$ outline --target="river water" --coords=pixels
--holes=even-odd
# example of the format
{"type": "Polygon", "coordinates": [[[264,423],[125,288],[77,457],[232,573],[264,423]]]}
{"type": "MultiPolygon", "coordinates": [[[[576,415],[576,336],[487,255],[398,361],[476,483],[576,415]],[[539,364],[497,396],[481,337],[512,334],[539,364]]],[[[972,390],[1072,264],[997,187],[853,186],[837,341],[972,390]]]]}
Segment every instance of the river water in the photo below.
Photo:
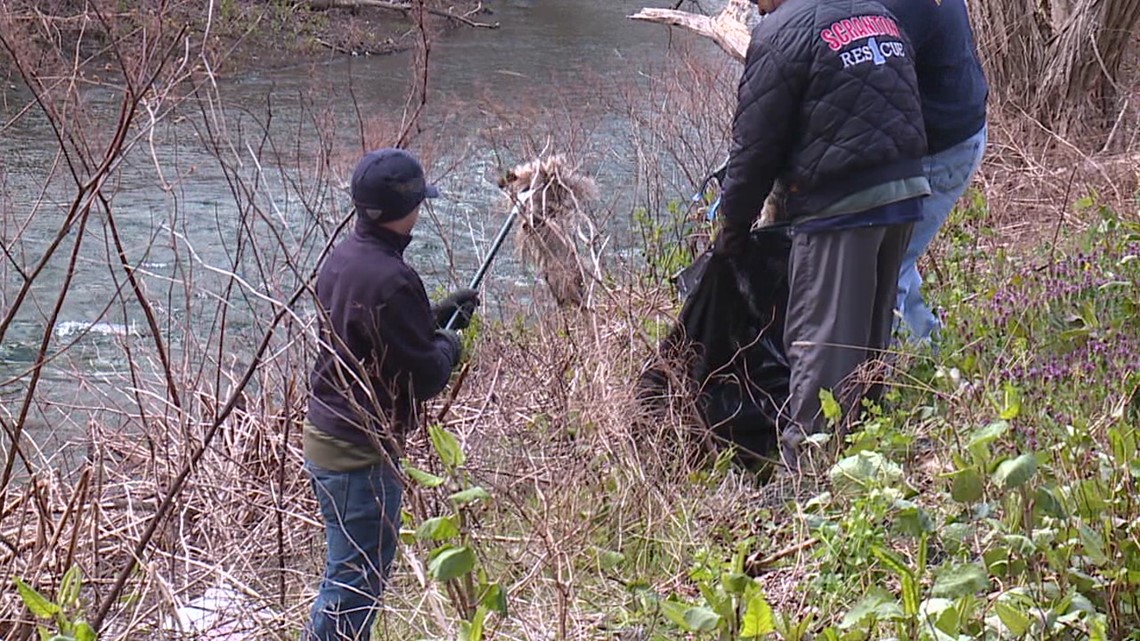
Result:
{"type": "MultiPolygon", "coordinates": [[[[218,78],[214,104],[189,99],[155,129],[153,137],[134,148],[112,178],[113,210],[129,258],[155,307],[165,340],[189,369],[235,366],[248,358],[249,339],[265,326],[266,298],[282,299],[315,262],[330,230],[348,205],[342,187],[360,150],[386,140],[398,129],[413,77],[413,52],[384,56],[332,56],[284,68],[218,78]],[[226,148],[209,145],[207,105],[221,104],[227,129],[216,137],[226,148]],[[314,169],[327,163],[332,176],[314,169]]],[[[495,0],[487,3],[500,29],[459,28],[433,40],[428,54],[428,99],[422,119],[424,132],[410,142],[446,196],[433,204],[407,255],[433,293],[456,286],[473,272],[506,212],[493,176],[541,148],[570,149],[601,186],[602,228],[612,239],[606,251],[635,260],[630,212],[640,203],[651,207],[658,197],[681,198],[704,167],[678,166],[676,158],[649,158],[630,141],[630,132],[659,118],[653,87],[678,50],[716,66],[724,57],[712,45],[662,27],[627,20],[639,7],[665,3],[621,0],[495,0]],[[658,183],[645,184],[645,164],[654,165],[658,183]]],[[[93,407],[106,408],[128,397],[135,384],[125,365],[132,359],[154,360],[144,317],[126,288],[123,270],[115,266],[106,223],[96,214],[73,268],[64,251],[45,268],[0,344],[0,396],[12,415],[27,383],[26,372],[46,331],[52,333],[55,358],[47,370],[26,428],[50,459],[51,443],[80,435],[93,407]],[[58,319],[49,327],[50,314],[69,270],[74,278],[58,319]]],[[[3,309],[7,313],[24,272],[48,246],[76,189],[59,172],[58,148],[47,120],[34,109],[21,113],[31,94],[10,82],[4,87],[2,121],[10,123],[0,134],[0,233],[12,257],[3,267],[3,309]]],[[[535,288],[535,275],[506,250],[489,279],[486,313],[501,318],[521,311],[535,288]]],[[[83,127],[110,127],[119,104],[118,92],[96,86],[83,92],[84,108],[93,117],[83,127]]],[[[713,161],[724,147],[688,153],[713,161]]]]}

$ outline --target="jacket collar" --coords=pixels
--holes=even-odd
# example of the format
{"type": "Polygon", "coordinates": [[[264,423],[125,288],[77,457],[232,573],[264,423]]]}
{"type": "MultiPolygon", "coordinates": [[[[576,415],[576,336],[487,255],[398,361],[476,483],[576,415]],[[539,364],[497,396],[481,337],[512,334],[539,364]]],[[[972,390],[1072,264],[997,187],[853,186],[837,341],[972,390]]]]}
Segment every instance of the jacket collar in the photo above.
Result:
{"type": "Polygon", "coordinates": [[[402,256],[405,249],[412,239],[412,235],[404,235],[393,231],[373,221],[357,216],[355,222],[355,233],[364,239],[377,241],[393,250],[398,254],[402,256]]]}

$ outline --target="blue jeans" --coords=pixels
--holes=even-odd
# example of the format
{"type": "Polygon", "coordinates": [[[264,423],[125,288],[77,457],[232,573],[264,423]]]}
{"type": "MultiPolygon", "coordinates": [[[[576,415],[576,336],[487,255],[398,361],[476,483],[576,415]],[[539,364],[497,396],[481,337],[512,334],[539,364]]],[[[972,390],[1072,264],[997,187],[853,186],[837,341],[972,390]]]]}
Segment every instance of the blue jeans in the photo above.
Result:
{"type": "Polygon", "coordinates": [[[923,163],[933,193],[923,201],[923,219],[915,224],[900,270],[897,299],[897,308],[901,317],[901,332],[906,341],[927,342],[940,327],[940,322],[924,300],[920,289],[922,278],[917,269],[917,261],[927,248],[970,183],[983,158],[988,130],[984,125],[980,131],[959,144],[924,158],[923,163]]]}
{"type": "Polygon", "coordinates": [[[304,637],[307,641],[368,641],[379,604],[379,600],[396,552],[403,486],[396,470],[390,464],[380,464],[347,472],[330,471],[306,462],[305,468],[310,475],[325,526],[327,549],[327,566],[311,615],[311,621],[304,637]]]}

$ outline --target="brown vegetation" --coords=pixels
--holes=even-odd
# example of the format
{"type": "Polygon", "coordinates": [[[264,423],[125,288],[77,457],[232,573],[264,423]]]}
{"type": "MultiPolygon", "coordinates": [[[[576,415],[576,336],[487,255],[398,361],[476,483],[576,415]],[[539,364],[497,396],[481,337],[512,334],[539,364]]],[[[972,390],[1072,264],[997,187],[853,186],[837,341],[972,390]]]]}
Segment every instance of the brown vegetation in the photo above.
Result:
{"type": "MultiPolygon", "coordinates": [[[[273,141],[265,131],[243,131],[225,114],[213,75],[215,52],[160,15],[119,20],[107,11],[74,19],[101,48],[77,56],[54,19],[29,21],[0,0],[0,45],[34,98],[0,126],[0,134],[31,113],[52,123],[59,163],[45,170],[42,184],[67,197],[26,203],[0,199],[0,226],[6,251],[0,343],[23,313],[39,323],[30,360],[0,385],[6,396],[0,420],[5,446],[0,505],[0,638],[30,639],[33,618],[9,587],[15,577],[52,596],[68,567],[79,567],[87,578],[81,604],[106,641],[173,636],[159,630],[181,606],[218,586],[238,594],[224,620],[250,626],[256,639],[293,638],[306,614],[323,549],[297,443],[314,328],[305,304],[312,268],[346,221],[327,205],[343,201],[333,187],[357,149],[341,151],[320,104],[308,107],[314,138],[273,141]],[[155,171],[155,190],[170,196],[148,247],[123,243],[120,180],[125,158],[160,167],[149,137],[174,114],[195,118],[195,132],[229,182],[226,210],[233,214],[228,260],[209,264],[186,231],[184,206],[175,185],[191,176],[189,167],[155,171]],[[64,305],[82,289],[92,263],[121,287],[102,312],[142,318],[140,336],[120,336],[103,347],[127,364],[104,382],[70,359],[81,340],[63,341],[52,331],[64,305]],[[286,227],[260,187],[270,178],[297,185],[303,212],[286,227]],[[109,131],[86,102],[94,73],[114,97],[119,116],[109,131]],[[95,392],[81,403],[44,392],[44,373],[61,371],[95,392]],[[74,461],[39,445],[29,432],[46,424],[75,434],[74,461]],[[143,259],[167,251],[178,270],[156,275],[143,259]],[[65,275],[44,294],[48,268],[65,275]],[[50,222],[50,235],[31,228],[33,220],[50,222]]],[[[649,223],[639,230],[650,267],[610,254],[598,257],[590,314],[542,316],[484,325],[462,383],[432,407],[432,416],[458,436],[470,455],[464,470],[494,498],[471,515],[470,530],[482,561],[511,593],[511,617],[494,621],[494,630],[518,639],[594,639],[618,636],[611,629],[644,575],[662,592],[691,596],[698,592],[686,573],[697,550],[753,540],[775,521],[802,523],[798,507],[784,508],[785,487],[764,488],[736,470],[713,474],[685,448],[695,424],[682,410],[651,422],[642,420],[632,390],[676,306],[656,259],[676,243],[669,206],[724,156],[736,70],[681,55],[664,75],[609,100],[628,109],[638,184],[630,190],[649,223]],[[621,550],[625,571],[612,572],[609,554],[621,550]],[[678,173],[661,171],[662,157],[676,162],[678,173]],[[640,109],[647,92],[659,111],[640,109]]],[[[986,218],[977,221],[978,242],[1000,245],[1021,232],[1048,237],[1087,223],[1071,202],[1094,189],[1126,212],[1135,211],[1136,147],[1114,156],[1091,154],[1021,112],[998,108],[980,188],[991,198],[986,218]]],[[[382,623],[384,638],[456,635],[459,615],[447,588],[426,578],[426,544],[408,541],[382,623]]],[[[500,155],[532,159],[538,142],[558,134],[576,159],[583,121],[539,104],[530,113],[511,113],[486,134],[500,155]]],[[[773,605],[795,611],[809,609],[796,587],[809,574],[812,539],[801,524],[771,535],[774,552],[756,560],[788,563],[761,577],[773,605]]],[[[399,123],[358,122],[361,148],[421,134],[416,108],[426,102],[426,72],[399,123]]],[[[407,503],[413,526],[450,505],[445,490],[413,489],[407,503]]],[[[418,468],[441,471],[422,433],[410,443],[409,456],[418,468]]],[[[958,412],[979,401],[958,397],[958,412]]]]}

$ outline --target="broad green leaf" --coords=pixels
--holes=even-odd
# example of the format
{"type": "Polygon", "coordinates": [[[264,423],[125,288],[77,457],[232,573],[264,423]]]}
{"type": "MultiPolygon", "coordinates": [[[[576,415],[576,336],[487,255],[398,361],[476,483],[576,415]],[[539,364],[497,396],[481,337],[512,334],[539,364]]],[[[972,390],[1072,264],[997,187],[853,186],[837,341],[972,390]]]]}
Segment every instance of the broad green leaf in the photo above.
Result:
{"type": "Polygon", "coordinates": [[[898,511],[895,520],[895,528],[908,535],[917,538],[934,531],[934,524],[928,513],[915,503],[899,499],[894,506],[898,511]]]}
{"type": "Polygon", "coordinates": [[[686,626],[686,630],[693,632],[710,632],[716,629],[720,623],[722,619],[720,615],[707,608],[701,607],[690,607],[685,612],[683,616],[686,626]]]}
{"type": "Polygon", "coordinates": [[[494,612],[503,617],[508,616],[508,605],[506,591],[500,584],[496,583],[489,586],[480,601],[480,605],[484,606],[490,611],[494,612]]]}
{"type": "Polygon", "coordinates": [[[1024,557],[1031,556],[1037,552],[1037,545],[1030,539],[1024,535],[1010,534],[1003,537],[1004,542],[1008,545],[1010,550],[1024,557]]]}
{"type": "Polygon", "coordinates": [[[837,424],[842,418],[842,409],[830,390],[824,389],[819,389],[819,398],[821,405],[822,414],[829,424],[837,424]]]}
{"type": "Polygon", "coordinates": [[[1020,415],[1021,407],[1021,402],[1020,393],[1015,386],[1007,382],[1003,387],[1003,406],[1000,415],[1001,419],[1008,421],[1016,418],[1020,415]]]}
{"type": "Polygon", "coordinates": [[[994,481],[1005,489],[1012,489],[1022,486],[1034,476],[1037,468],[1037,460],[1033,454],[1023,454],[1013,459],[1007,459],[1000,464],[994,474],[994,481]]]}
{"type": "Polygon", "coordinates": [[[683,604],[668,600],[663,600],[658,603],[662,614],[675,625],[684,630],[688,630],[685,615],[688,607],[683,604]]]}
{"type": "Polygon", "coordinates": [[[900,619],[904,617],[903,611],[895,597],[883,588],[875,586],[870,588],[865,595],[843,618],[839,624],[839,628],[845,630],[860,626],[869,619],[880,621],[900,619]]]}
{"type": "Polygon", "coordinates": [[[775,631],[775,623],[772,610],[761,592],[757,591],[748,602],[746,607],[741,634],[742,638],[756,638],[775,631]]]}
{"type": "Polygon", "coordinates": [[[973,466],[954,473],[951,484],[951,497],[957,502],[966,504],[973,503],[981,499],[984,494],[984,480],[981,473],[973,466]]]}
{"type": "Polygon", "coordinates": [[[1113,493],[1107,490],[1101,480],[1096,478],[1090,478],[1079,482],[1071,488],[1068,503],[1078,515],[1090,521],[1098,520],[1104,511],[1108,509],[1108,502],[1105,497],[1113,493]]]}
{"type": "Polygon", "coordinates": [[[492,497],[487,490],[479,486],[474,486],[452,494],[448,499],[459,505],[465,505],[480,500],[488,500],[492,497]]]}
{"type": "Polygon", "coordinates": [[[60,607],[56,604],[50,601],[36,590],[18,578],[14,578],[17,588],[18,593],[25,605],[32,614],[39,618],[51,618],[60,611],[60,607]]]}
{"type": "Polygon", "coordinates": [[[1006,574],[1009,568],[1010,560],[1010,552],[1008,548],[996,545],[984,551],[982,556],[986,567],[991,575],[998,576],[1002,576],[1006,574]]]}
{"type": "Polygon", "coordinates": [[[1068,514],[1057,495],[1049,489],[1043,486],[1039,486],[1036,491],[1035,496],[1035,502],[1037,507],[1047,515],[1055,518],[1062,519],[1067,518],[1068,514]]]}
{"type": "Polygon", "coordinates": [[[836,489],[855,491],[878,487],[888,486],[898,481],[902,476],[902,469],[896,464],[876,452],[868,451],[861,451],[854,455],[843,459],[836,463],[829,472],[829,477],[836,489]]]}
{"type": "Polygon", "coordinates": [[[466,458],[457,438],[443,427],[434,423],[428,427],[429,438],[436,452],[445,466],[449,469],[454,469],[460,466],[465,462],[466,458]]]}
{"type": "Polygon", "coordinates": [[[1004,420],[993,422],[984,427],[980,428],[973,433],[966,447],[969,449],[979,445],[988,445],[1004,436],[1010,429],[1009,423],[1004,420]]]}
{"type": "Polygon", "coordinates": [[[461,621],[459,625],[459,641],[482,641],[484,634],[484,624],[487,613],[487,609],[481,606],[476,609],[476,613],[470,622],[466,621],[461,621]]]}
{"type": "Polygon", "coordinates": [[[1105,552],[1105,537],[1100,533],[1084,524],[1081,524],[1078,529],[1083,546],[1084,553],[1095,566],[1104,566],[1108,564],[1109,559],[1105,552]]]}
{"type": "Polygon", "coordinates": [[[912,571],[901,557],[892,550],[879,546],[873,546],[872,551],[873,555],[894,572],[897,577],[904,577],[914,575],[912,571]]]}
{"type": "Polygon", "coordinates": [[[716,614],[723,619],[732,620],[736,618],[736,601],[731,595],[724,591],[717,589],[718,586],[711,582],[703,582],[698,584],[699,590],[705,602],[704,606],[716,614]]]}
{"type": "Polygon", "coordinates": [[[458,536],[460,532],[456,516],[452,516],[436,517],[425,520],[417,529],[415,533],[415,539],[422,541],[440,541],[449,539],[458,536]]]}
{"type": "Polygon", "coordinates": [[[1107,641],[1108,637],[1107,630],[1107,617],[1101,613],[1090,617],[1089,628],[1090,641],[1107,641]]]}
{"type": "Polygon", "coordinates": [[[72,565],[65,573],[62,579],[58,598],[58,602],[63,606],[73,606],[77,604],[80,594],[82,583],[82,575],[81,571],[77,565],[72,565]]]}
{"type": "Polygon", "coordinates": [[[76,622],[75,627],[75,637],[76,641],[96,641],[97,636],[94,630],[87,622],[81,620],[76,622]]]}
{"type": "Polygon", "coordinates": [[[1108,430],[1108,434],[1113,457],[1118,466],[1124,467],[1135,461],[1137,450],[1137,436],[1135,428],[1112,427],[1108,430]]]}
{"type": "Polygon", "coordinates": [[[428,562],[428,573],[435,581],[444,582],[466,575],[474,568],[476,559],[472,550],[464,545],[459,547],[448,547],[443,549],[428,562]]]}
{"type": "Polygon", "coordinates": [[[971,563],[949,567],[941,572],[936,578],[931,593],[936,597],[955,598],[969,594],[974,594],[989,588],[989,580],[985,570],[981,565],[971,563]]]}
{"type": "Polygon", "coordinates": [[[721,578],[721,582],[725,591],[729,594],[738,596],[743,595],[751,588],[755,589],[755,583],[752,578],[747,575],[740,572],[731,572],[724,574],[721,578]]]}
{"type": "MultiPolygon", "coordinates": [[[[802,641],[808,638],[808,632],[812,627],[815,621],[815,613],[807,612],[802,619],[797,620],[788,615],[781,614],[777,614],[775,623],[776,631],[780,636],[783,641],[802,641]]],[[[822,633],[824,639],[829,639],[827,632],[830,628],[822,633]]]]}
{"type": "Polygon", "coordinates": [[[918,614],[919,607],[920,589],[918,584],[913,575],[908,574],[901,577],[901,590],[904,616],[913,617],[918,614]]]}
{"type": "Polygon", "coordinates": [[[994,605],[995,612],[1002,623],[1015,637],[1022,637],[1027,633],[1032,625],[1033,621],[1031,617],[1013,605],[999,599],[994,605]]]}
{"type": "Polygon", "coordinates": [[[1096,608],[1088,598],[1078,592],[1072,592],[1067,600],[1065,611],[1059,613],[1076,612],[1092,615],[1096,613],[1096,608]]]}
{"type": "Polygon", "coordinates": [[[403,467],[406,474],[415,482],[419,485],[426,488],[433,488],[441,486],[445,482],[444,478],[431,474],[427,472],[411,466],[405,463],[403,467]]]}
{"type": "Polygon", "coordinates": [[[947,629],[940,625],[942,619],[949,610],[953,609],[954,602],[952,600],[943,598],[931,598],[922,601],[919,606],[919,611],[923,621],[932,622],[944,632],[951,634],[956,634],[956,628],[947,629]]]}
{"type": "Polygon", "coordinates": [[[967,449],[980,461],[984,461],[988,459],[990,455],[990,445],[999,439],[1007,433],[1009,429],[1009,423],[1003,420],[997,421],[975,431],[967,445],[967,449]]]}

